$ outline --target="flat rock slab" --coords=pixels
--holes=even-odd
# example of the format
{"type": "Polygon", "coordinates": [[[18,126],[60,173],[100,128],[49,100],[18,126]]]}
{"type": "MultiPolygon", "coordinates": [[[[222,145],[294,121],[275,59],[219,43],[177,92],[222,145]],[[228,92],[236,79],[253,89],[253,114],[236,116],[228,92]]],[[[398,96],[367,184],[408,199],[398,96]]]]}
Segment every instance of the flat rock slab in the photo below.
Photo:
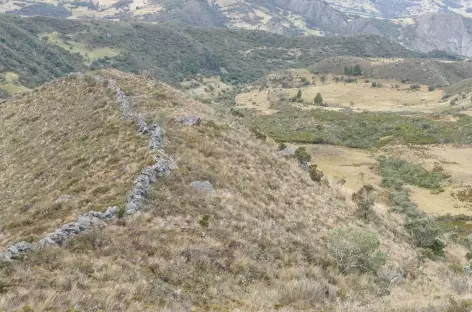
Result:
{"type": "Polygon", "coordinates": [[[187,126],[197,126],[201,124],[201,118],[197,116],[181,116],[174,119],[177,123],[180,123],[187,126]]]}
{"type": "Polygon", "coordinates": [[[195,181],[191,183],[191,186],[199,190],[203,191],[210,192],[214,190],[213,185],[208,181],[195,181]]]}

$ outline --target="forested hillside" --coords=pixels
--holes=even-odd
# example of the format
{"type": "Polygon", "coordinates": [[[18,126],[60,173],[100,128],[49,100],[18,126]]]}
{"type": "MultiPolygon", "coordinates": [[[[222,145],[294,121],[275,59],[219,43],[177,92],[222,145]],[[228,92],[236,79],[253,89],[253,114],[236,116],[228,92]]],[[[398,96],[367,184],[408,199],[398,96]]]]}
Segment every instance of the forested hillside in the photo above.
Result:
{"type": "Polygon", "coordinates": [[[64,20],[42,17],[24,18],[2,14],[0,18],[0,42],[2,46],[0,53],[0,73],[11,72],[19,74],[19,81],[30,88],[51,79],[88,66],[92,69],[111,67],[129,72],[138,73],[145,71],[152,76],[174,83],[185,77],[197,74],[210,75],[220,75],[225,82],[242,83],[257,79],[271,71],[296,67],[305,67],[327,57],[337,55],[392,57],[413,57],[418,55],[386,39],[374,36],[359,36],[324,38],[320,37],[292,38],[260,31],[226,30],[205,30],[189,27],[166,24],[153,24],[120,22],[64,20]],[[115,53],[99,53],[106,49],[115,53]]]}

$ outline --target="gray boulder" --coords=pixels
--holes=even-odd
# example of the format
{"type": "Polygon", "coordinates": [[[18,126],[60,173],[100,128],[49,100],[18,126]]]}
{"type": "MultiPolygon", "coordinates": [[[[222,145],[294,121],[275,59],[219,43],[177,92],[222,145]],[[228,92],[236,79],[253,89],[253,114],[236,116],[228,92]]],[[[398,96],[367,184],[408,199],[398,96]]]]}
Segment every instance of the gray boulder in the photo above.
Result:
{"type": "Polygon", "coordinates": [[[67,202],[73,199],[74,198],[70,195],[65,194],[60,196],[56,199],[55,203],[60,203],[67,202]]]}
{"type": "Polygon", "coordinates": [[[6,255],[6,258],[15,258],[19,255],[23,253],[28,252],[33,250],[33,245],[24,241],[22,241],[20,242],[15,244],[8,247],[6,255]]]}
{"type": "Polygon", "coordinates": [[[214,190],[213,185],[208,181],[195,181],[191,183],[191,186],[199,190],[203,191],[210,192],[214,190]]]}
{"type": "Polygon", "coordinates": [[[197,126],[201,124],[201,118],[197,116],[181,116],[176,118],[175,117],[175,121],[184,125],[189,126],[197,126]]]}
{"type": "Polygon", "coordinates": [[[278,152],[278,156],[285,157],[293,157],[295,154],[295,149],[291,148],[285,148],[285,149],[278,152]]]}

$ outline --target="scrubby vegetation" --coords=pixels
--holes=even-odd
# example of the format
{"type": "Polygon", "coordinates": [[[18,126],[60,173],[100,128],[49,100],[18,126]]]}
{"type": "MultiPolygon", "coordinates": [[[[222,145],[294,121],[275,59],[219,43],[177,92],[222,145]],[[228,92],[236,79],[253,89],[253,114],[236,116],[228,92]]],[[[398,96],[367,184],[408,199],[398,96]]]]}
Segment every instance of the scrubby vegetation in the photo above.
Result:
{"type": "Polygon", "coordinates": [[[17,17],[0,15],[0,73],[10,72],[18,74],[20,83],[28,87],[36,86],[40,84],[58,77],[84,68],[80,56],[74,55],[56,46],[47,44],[37,37],[35,32],[30,32],[29,27],[35,28],[39,31],[42,29],[40,25],[35,25],[34,21],[17,17]]]}
{"type": "Polygon", "coordinates": [[[418,164],[413,164],[401,159],[382,156],[378,158],[380,175],[383,177],[382,184],[386,187],[400,187],[404,184],[409,184],[433,190],[440,190],[447,176],[439,167],[432,171],[428,171],[418,164]]]}
{"type": "Polygon", "coordinates": [[[277,141],[305,143],[309,144],[317,142],[359,148],[370,148],[379,147],[394,142],[406,144],[440,144],[449,143],[468,144],[472,143],[472,117],[465,115],[456,115],[457,121],[452,122],[432,119],[426,115],[406,116],[396,113],[367,112],[361,113],[355,113],[346,111],[306,110],[298,109],[293,107],[281,106],[278,112],[271,115],[248,118],[249,122],[257,125],[266,133],[277,141]]]}
{"type": "Polygon", "coordinates": [[[381,265],[385,263],[385,255],[378,250],[380,243],[378,238],[375,234],[359,230],[348,228],[341,228],[330,231],[328,235],[328,252],[334,259],[342,272],[347,272],[355,270],[362,272],[377,271],[381,265]]]}
{"type": "Polygon", "coordinates": [[[92,210],[101,211],[112,205],[119,205],[123,203],[135,176],[150,160],[146,138],[137,134],[134,126],[124,121],[118,107],[114,101],[114,94],[110,94],[105,87],[90,79],[79,80],[75,78],[69,78],[56,84],[47,86],[0,106],[0,181],[5,207],[0,210],[0,226],[2,233],[1,241],[11,243],[26,237],[37,237],[52,230],[58,221],[75,216],[80,212],[92,210]]]}

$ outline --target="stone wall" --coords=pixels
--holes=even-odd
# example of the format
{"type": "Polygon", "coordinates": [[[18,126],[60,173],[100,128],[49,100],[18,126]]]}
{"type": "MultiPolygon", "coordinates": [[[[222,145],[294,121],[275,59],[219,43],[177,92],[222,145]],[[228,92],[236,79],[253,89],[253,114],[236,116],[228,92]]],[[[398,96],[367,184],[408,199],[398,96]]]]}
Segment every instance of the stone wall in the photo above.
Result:
{"type": "MultiPolygon", "coordinates": [[[[134,122],[139,133],[147,136],[150,151],[158,152],[154,164],[143,169],[136,178],[128,195],[127,202],[124,208],[113,206],[108,207],[105,212],[90,211],[82,214],[73,222],[64,225],[52,232],[47,234],[37,242],[30,243],[22,241],[8,247],[6,251],[0,253],[0,259],[4,259],[9,260],[18,258],[21,254],[42,248],[46,246],[61,246],[71,237],[92,229],[97,226],[107,221],[118,217],[119,209],[125,209],[126,215],[134,214],[139,211],[147,198],[150,187],[158,178],[170,174],[171,170],[177,168],[176,163],[162,151],[164,139],[164,132],[160,126],[156,124],[147,124],[142,116],[132,110],[129,99],[117,85],[116,81],[103,78],[103,77],[92,75],[90,77],[100,84],[112,91],[115,95],[115,102],[119,105],[121,113],[124,119],[134,122]]],[[[66,79],[75,78],[80,80],[84,80],[86,76],[82,73],[71,73],[66,79]]],[[[59,79],[50,83],[56,83],[59,79]]]]}

